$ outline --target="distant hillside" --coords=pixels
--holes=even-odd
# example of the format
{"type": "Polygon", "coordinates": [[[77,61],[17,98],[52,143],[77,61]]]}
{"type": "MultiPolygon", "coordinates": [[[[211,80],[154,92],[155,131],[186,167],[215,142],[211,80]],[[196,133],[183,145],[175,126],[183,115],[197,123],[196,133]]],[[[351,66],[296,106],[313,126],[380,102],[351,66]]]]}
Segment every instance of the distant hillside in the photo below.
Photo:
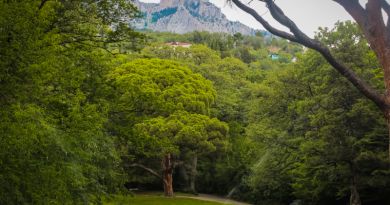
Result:
{"type": "Polygon", "coordinates": [[[245,35],[254,35],[256,31],[253,29],[238,22],[229,21],[219,8],[206,0],[161,0],[160,4],[152,3],[143,3],[136,0],[135,3],[144,15],[144,18],[136,20],[135,25],[136,29],[149,29],[155,31],[181,33],[179,34],[195,31],[221,32],[233,34],[238,33],[245,35]]]}

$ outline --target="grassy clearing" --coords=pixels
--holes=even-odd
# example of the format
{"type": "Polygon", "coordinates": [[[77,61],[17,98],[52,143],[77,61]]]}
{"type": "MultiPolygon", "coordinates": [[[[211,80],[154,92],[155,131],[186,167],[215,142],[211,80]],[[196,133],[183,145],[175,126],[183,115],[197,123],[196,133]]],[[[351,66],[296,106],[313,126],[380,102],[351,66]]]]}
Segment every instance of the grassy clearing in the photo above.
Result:
{"type": "Polygon", "coordinates": [[[138,195],[134,196],[117,196],[112,199],[107,201],[104,205],[221,205],[221,203],[205,201],[193,199],[175,197],[171,198],[167,198],[162,196],[148,195],[138,195]]]}

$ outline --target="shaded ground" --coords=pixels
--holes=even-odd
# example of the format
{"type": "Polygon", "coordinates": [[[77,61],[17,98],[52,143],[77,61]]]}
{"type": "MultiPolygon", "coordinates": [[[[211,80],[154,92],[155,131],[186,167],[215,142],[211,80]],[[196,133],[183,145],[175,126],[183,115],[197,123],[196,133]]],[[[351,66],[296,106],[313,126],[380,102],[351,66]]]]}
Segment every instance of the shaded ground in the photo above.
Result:
{"type": "MultiPolygon", "coordinates": [[[[203,194],[195,195],[183,193],[177,193],[176,191],[175,196],[175,198],[185,198],[194,199],[212,202],[217,202],[221,204],[236,205],[249,205],[251,204],[247,203],[237,201],[227,198],[219,196],[211,195],[207,194],[203,194]]],[[[151,196],[149,197],[155,196],[159,196],[163,197],[163,193],[161,192],[136,192],[136,195],[139,196],[151,196]]]]}

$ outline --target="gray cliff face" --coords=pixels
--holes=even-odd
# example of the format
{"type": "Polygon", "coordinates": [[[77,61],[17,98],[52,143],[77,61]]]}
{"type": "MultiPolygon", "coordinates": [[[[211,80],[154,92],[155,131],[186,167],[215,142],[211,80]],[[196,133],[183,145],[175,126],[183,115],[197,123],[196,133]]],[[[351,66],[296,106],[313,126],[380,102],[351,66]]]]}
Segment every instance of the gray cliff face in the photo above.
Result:
{"type": "Polygon", "coordinates": [[[195,31],[222,32],[231,34],[240,33],[246,35],[254,35],[255,30],[238,22],[229,21],[219,8],[206,0],[161,0],[160,4],[152,3],[144,3],[136,0],[135,4],[140,10],[144,14],[144,18],[136,20],[134,24],[136,29],[148,29],[156,31],[165,31],[183,34],[184,33],[195,31]]]}

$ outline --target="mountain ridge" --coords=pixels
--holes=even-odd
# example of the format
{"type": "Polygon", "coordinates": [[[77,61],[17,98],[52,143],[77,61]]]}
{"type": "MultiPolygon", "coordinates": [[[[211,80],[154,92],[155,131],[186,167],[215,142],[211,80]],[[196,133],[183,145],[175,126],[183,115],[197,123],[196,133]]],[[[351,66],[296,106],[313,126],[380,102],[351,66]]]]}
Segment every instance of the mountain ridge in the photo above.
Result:
{"type": "Polygon", "coordinates": [[[196,31],[218,32],[234,34],[236,33],[240,33],[244,35],[254,35],[257,31],[237,21],[232,21],[228,20],[221,10],[221,9],[206,0],[161,0],[160,3],[146,3],[135,0],[135,4],[141,11],[144,17],[139,19],[135,20],[133,24],[135,28],[140,30],[147,29],[162,32],[172,32],[181,34],[196,31]]]}

